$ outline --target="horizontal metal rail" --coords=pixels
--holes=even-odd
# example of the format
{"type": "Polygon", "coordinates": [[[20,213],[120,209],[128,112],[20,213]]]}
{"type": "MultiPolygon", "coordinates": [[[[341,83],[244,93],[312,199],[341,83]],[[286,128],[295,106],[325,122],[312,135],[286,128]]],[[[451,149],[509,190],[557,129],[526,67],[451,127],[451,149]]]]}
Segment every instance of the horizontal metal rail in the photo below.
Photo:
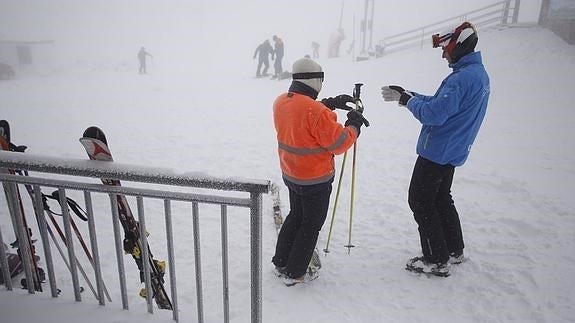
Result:
{"type": "Polygon", "coordinates": [[[23,184],[38,185],[46,187],[63,188],[84,191],[119,194],[123,195],[139,197],[146,197],[160,199],[166,199],[191,202],[196,202],[210,204],[238,206],[241,207],[251,207],[251,202],[249,198],[224,197],[220,196],[197,194],[148,189],[144,189],[122,186],[113,186],[98,184],[92,184],[80,182],[42,178],[27,176],[18,176],[6,174],[0,174],[0,182],[10,182],[23,184]]]}
{"type": "MultiPolygon", "coordinates": [[[[507,24],[510,19],[515,23],[517,22],[517,16],[519,8],[520,0],[503,0],[484,7],[455,16],[434,23],[382,38],[377,44],[376,55],[378,57],[403,49],[413,47],[418,45],[423,47],[428,37],[464,21],[470,21],[478,28],[483,28],[503,24],[507,24]],[[513,6],[510,5],[513,1],[513,6]]],[[[427,43],[431,44],[431,39],[427,43]]]]}
{"type": "Polygon", "coordinates": [[[194,174],[175,174],[171,169],[146,167],[115,162],[105,162],[80,159],[67,159],[4,151],[0,151],[0,168],[17,169],[25,169],[30,171],[86,177],[115,179],[135,182],[150,183],[231,191],[238,191],[258,193],[268,193],[270,185],[269,181],[235,178],[220,178],[198,173],[194,174]]]}

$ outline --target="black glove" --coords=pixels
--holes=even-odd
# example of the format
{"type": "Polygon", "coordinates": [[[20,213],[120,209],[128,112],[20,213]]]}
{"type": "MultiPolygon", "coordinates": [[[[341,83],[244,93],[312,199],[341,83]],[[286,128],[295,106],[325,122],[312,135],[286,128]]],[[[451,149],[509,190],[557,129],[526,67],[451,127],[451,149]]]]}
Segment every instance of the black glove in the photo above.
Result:
{"type": "Polygon", "coordinates": [[[404,90],[402,87],[394,85],[390,85],[389,88],[398,92],[401,94],[398,102],[400,106],[406,106],[408,101],[414,96],[414,93],[404,90]]]}
{"type": "Polygon", "coordinates": [[[330,109],[333,110],[338,109],[347,110],[351,110],[352,108],[348,106],[347,107],[347,103],[353,103],[354,101],[353,97],[350,97],[352,96],[346,94],[342,94],[335,97],[325,98],[321,100],[322,103],[330,109]]]}
{"type": "Polygon", "coordinates": [[[347,118],[348,118],[345,123],[345,126],[350,126],[350,125],[356,128],[358,133],[357,134],[358,138],[359,136],[361,131],[361,127],[364,123],[364,119],[362,115],[358,112],[356,110],[352,110],[347,113],[347,118]]]}
{"type": "Polygon", "coordinates": [[[414,92],[407,91],[401,87],[396,85],[391,85],[382,87],[382,96],[385,101],[398,101],[399,106],[406,106],[408,101],[414,96],[414,92]]]}
{"type": "Polygon", "coordinates": [[[16,146],[15,144],[11,143],[9,144],[9,148],[11,151],[18,152],[24,152],[27,148],[27,146],[22,145],[16,146]]]}

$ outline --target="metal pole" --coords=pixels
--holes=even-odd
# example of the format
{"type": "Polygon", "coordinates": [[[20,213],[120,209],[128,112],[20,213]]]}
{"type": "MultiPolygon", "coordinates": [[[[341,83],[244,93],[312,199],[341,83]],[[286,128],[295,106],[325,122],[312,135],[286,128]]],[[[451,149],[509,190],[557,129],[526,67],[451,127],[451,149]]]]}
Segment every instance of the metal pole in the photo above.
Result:
{"type": "Polygon", "coordinates": [[[170,283],[172,304],[173,320],[177,322],[179,321],[178,313],[177,288],[176,278],[175,263],[174,249],[173,234],[172,224],[171,203],[170,199],[165,199],[164,202],[165,217],[168,255],[168,262],[170,279],[170,283]]]}
{"type": "Polygon", "coordinates": [[[262,265],[261,261],[262,247],[262,197],[260,193],[252,193],[250,195],[251,204],[250,211],[250,238],[251,260],[251,323],[262,323],[262,265]]]}
{"type": "Polygon", "coordinates": [[[127,294],[126,279],[123,257],[123,245],[122,240],[120,234],[119,211],[118,206],[118,200],[119,196],[115,194],[110,194],[112,218],[114,234],[115,245],[119,279],[120,284],[122,301],[122,305],[124,310],[128,310],[129,306],[127,294]]]}
{"type": "Polygon", "coordinates": [[[221,234],[222,256],[222,269],[223,291],[223,298],[224,320],[225,323],[229,323],[229,286],[228,263],[228,250],[227,219],[227,205],[221,205],[221,234]]]}
{"type": "Polygon", "coordinates": [[[508,23],[509,13],[510,4],[511,0],[507,0],[504,5],[504,7],[502,15],[502,19],[501,23],[503,24],[507,24],[508,23]]]}
{"type": "Polygon", "coordinates": [[[74,287],[75,300],[80,303],[81,299],[81,296],[78,275],[77,268],[77,263],[75,254],[74,250],[74,246],[71,228],[69,211],[67,203],[66,192],[63,188],[59,188],[59,192],[60,204],[62,207],[62,212],[64,227],[65,234],[67,243],[68,255],[70,266],[70,270],[72,277],[73,289],[74,287]]]}
{"type": "Polygon", "coordinates": [[[46,264],[48,275],[51,292],[52,297],[58,297],[58,289],[57,289],[52,257],[50,245],[48,236],[47,231],[47,225],[46,220],[44,216],[43,204],[42,199],[42,194],[39,186],[35,185],[33,188],[34,196],[34,207],[44,251],[45,262],[46,264]]]}
{"type": "Polygon", "coordinates": [[[341,168],[339,176],[338,182],[334,204],[332,212],[332,214],[328,236],[325,249],[323,250],[326,254],[329,253],[329,245],[331,237],[337,207],[340,193],[342,180],[347,156],[347,149],[344,154],[341,168]]]}
{"type": "Polygon", "coordinates": [[[372,44],[373,40],[373,36],[374,18],[374,4],[375,0],[371,0],[371,9],[370,28],[370,35],[368,51],[373,49],[372,44]]]}
{"type": "Polygon", "coordinates": [[[515,4],[513,14],[512,23],[516,24],[518,22],[518,18],[519,14],[520,6],[521,1],[519,0],[515,0],[515,4]]]}
{"type": "MultiPolygon", "coordinates": [[[[98,292],[99,305],[105,305],[104,294],[104,288],[105,288],[102,276],[101,269],[98,247],[97,240],[97,236],[95,226],[95,222],[93,212],[92,199],[89,191],[84,191],[84,196],[85,202],[88,221],[89,237],[90,237],[92,256],[92,264],[94,269],[96,282],[97,294],[98,292]]],[[[106,293],[109,301],[111,301],[110,297],[108,293],[106,293]]]]}
{"type": "Polygon", "coordinates": [[[148,312],[152,314],[153,312],[153,299],[154,293],[152,289],[151,284],[149,254],[147,239],[147,234],[145,222],[144,210],[143,197],[139,196],[137,198],[138,220],[139,224],[140,244],[140,253],[141,261],[144,271],[144,276],[146,293],[146,297],[148,312]]]}
{"type": "Polygon", "coordinates": [[[365,54],[366,52],[366,40],[368,23],[367,19],[368,13],[368,6],[369,0],[365,0],[364,5],[364,15],[363,22],[362,27],[363,25],[362,32],[363,32],[362,39],[362,54],[365,54]]]}
{"type": "Polygon", "coordinates": [[[350,205],[350,214],[349,225],[348,240],[348,244],[344,247],[348,248],[348,255],[350,252],[351,248],[356,246],[351,244],[352,237],[353,215],[354,208],[355,186],[356,163],[356,158],[357,142],[356,142],[353,149],[352,168],[351,188],[350,205]]]}
{"type": "Polygon", "coordinates": [[[199,210],[197,202],[192,202],[192,216],[193,228],[194,250],[195,261],[196,283],[197,305],[198,323],[204,323],[203,310],[203,293],[202,284],[201,263],[200,240],[199,215],[199,210]]]}

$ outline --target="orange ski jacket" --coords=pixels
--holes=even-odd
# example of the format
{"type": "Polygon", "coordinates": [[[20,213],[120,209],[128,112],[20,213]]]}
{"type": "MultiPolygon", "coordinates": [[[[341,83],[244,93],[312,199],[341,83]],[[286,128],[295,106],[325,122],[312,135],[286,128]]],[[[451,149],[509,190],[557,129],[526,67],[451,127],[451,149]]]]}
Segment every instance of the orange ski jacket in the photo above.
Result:
{"type": "Polygon", "coordinates": [[[283,178],[296,184],[303,185],[310,185],[322,183],[332,180],[335,174],[334,155],[343,153],[353,145],[357,138],[358,132],[356,128],[352,126],[345,127],[337,122],[337,115],[323,104],[303,94],[289,92],[282,94],[276,98],[273,108],[274,122],[277,133],[279,160],[283,178]]]}

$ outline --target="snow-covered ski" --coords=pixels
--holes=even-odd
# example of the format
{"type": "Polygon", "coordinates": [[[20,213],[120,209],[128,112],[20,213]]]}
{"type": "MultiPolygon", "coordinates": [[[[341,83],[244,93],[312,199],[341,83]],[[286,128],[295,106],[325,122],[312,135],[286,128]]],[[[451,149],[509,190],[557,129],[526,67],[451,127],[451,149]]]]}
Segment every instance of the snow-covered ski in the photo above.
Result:
{"type": "MultiPolygon", "coordinates": [[[[36,250],[32,238],[32,232],[27,223],[23,206],[19,190],[16,185],[17,205],[12,206],[19,209],[22,223],[26,237],[22,241],[18,239],[19,234],[15,232],[17,239],[13,246],[13,247],[17,248],[17,253],[21,260],[24,254],[24,250],[28,250],[26,257],[29,257],[30,263],[32,266],[32,275],[34,290],[38,291],[42,291],[41,283],[45,281],[45,273],[43,269],[38,266],[39,257],[36,254],[36,250]],[[26,248],[22,248],[24,243],[26,244],[26,248]]],[[[10,124],[5,120],[0,120],[0,150],[13,151],[15,147],[10,143],[10,124]]],[[[8,203],[11,200],[8,195],[8,191],[7,184],[3,184],[8,203]]],[[[11,218],[13,222],[13,226],[16,231],[16,222],[19,220],[15,218],[16,214],[13,214],[11,218]]],[[[24,277],[21,282],[23,288],[28,288],[28,283],[24,277]]],[[[10,169],[8,170],[2,170],[2,172],[7,172],[11,174],[15,174],[14,170],[10,169]]]]}
{"type": "MultiPolygon", "coordinates": [[[[142,250],[139,226],[131,211],[127,200],[124,195],[117,195],[118,209],[120,221],[124,231],[124,251],[132,255],[140,272],[140,277],[141,283],[145,281],[141,249],[142,250]]],[[[164,287],[165,261],[154,260],[149,245],[145,245],[148,251],[148,261],[150,265],[151,286],[153,291],[153,298],[160,309],[167,309],[172,310],[172,304],[164,287]]],[[[99,160],[112,162],[113,158],[108,147],[107,140],[102,130],[93,126],[86,129],[80,141],[84,147],[91,160],[99,160]]],[[[111,179],[101,179],[104,185],[121,186],[120,181],[111,179]]],[[[140,296],[146,297],[147,291],[144,287],[140,292],[140,296]]]]}

